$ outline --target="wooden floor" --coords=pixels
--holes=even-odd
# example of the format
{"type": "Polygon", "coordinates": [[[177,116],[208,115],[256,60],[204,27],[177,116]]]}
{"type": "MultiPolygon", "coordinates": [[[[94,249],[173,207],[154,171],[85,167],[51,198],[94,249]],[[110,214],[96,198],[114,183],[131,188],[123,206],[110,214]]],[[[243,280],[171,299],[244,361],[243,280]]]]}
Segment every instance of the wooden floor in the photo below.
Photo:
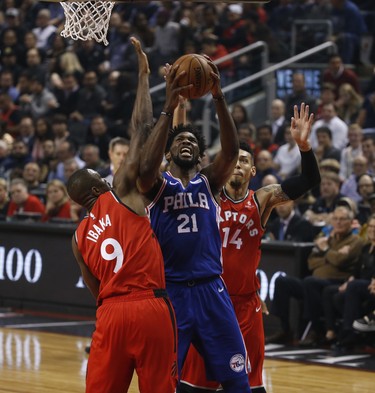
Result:
{"type": "MultiPolygon", "coordinates": [[[[87,356],[84,351],[85,346],[89,344],[88,338],[16,329],[0,329],[0,393],[84,393],[85,379],[85,371],[87,363],[87,356]]],[[[266,360],[264,370],[264,377],[267,393],[291,393],[295,392],[312,393],[316,392],[345,393],[375,393],[375,374],[370,372],[357,371],[339,368],[309,365],[287,361],[266,360]]],[[[137,393],[138,391],[135,377],[129,393],[137,393]]]]}

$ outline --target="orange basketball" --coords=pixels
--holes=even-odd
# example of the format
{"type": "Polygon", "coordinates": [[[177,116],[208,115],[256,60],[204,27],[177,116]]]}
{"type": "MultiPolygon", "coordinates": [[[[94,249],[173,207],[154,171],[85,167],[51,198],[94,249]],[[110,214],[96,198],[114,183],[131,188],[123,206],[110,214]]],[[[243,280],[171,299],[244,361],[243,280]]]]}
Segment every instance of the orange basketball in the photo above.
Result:
{"type": "Polygon", "coordinates": [[[211,71],[212,69],[205,58],[201,55],[195,54],[187,54],[176,60],[173,66],[179,64],[178,74],[182,71],[186,71],[185,76],[180,79],[179,84],[181,86],[193,84],[193,88],[181,92],[180,94],[186,98],[190,99],[199,98],[207,94],[211,90],[213,83],[213,79],[211,75],[211,71]]]}

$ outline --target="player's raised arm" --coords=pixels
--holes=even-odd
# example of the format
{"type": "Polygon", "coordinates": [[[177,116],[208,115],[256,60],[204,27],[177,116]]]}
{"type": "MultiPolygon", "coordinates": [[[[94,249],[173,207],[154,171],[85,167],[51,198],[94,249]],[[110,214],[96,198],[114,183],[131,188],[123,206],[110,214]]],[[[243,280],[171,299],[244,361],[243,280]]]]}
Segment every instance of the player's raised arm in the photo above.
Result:
{"type": "Polygon", "coordinates": [[[214,81],[211,92],[218,117],[220,133],[221,150],[217,154],[211,165],[209,165],[202,170],[202,173],[206,175],[214,192],[219,192],[231,175],[237,162],[239,150],[239,144],[237,132],[233,119],[230,113],[221,89],[219,72],[216,66],[210,59],[206,57],[207,60],[212,69],[211,75],[214,81]]]}
{"type": "Polygon", "coordinates": [[[262,208],[262,224],[265,225],[272,208],[289,200],[295,200],[320,183],[320,173],[318,164],[309,142],[309,138],[314,117],[313,114],[309,114],[309,107],[302,102],[300,112],[295,104],[294,109],[294,116],[291,120],[291,133],[300,150],[301,156],[301,173],[285,180],[280,184],[276,184],[264,187],[258,190],[256,194],[262,208]]]}
{"type": "Polygon", "coordinates": [[[190,85],[179,87],[179,81],[187,71],[178,72],[178,66],[177,66],[170,69],[166,76],[166,100],[159,118],[146,142],[142,152],[140,163],[140,176],[138,182],[138,188],[142,193],[147,194],[151,189],[155,187],[157,182],[161,182],[161,177],[160,166],[163,159],[168,138],[168,133],[171,129],[173,113],[179,102],[179,93],[184,89],[192,87],[190,85]]]}
{"type": "Polygon", "coordinates": [[[114,177],[113,184],[116,191],[120,197],[126,194],[136,186],[136,181],[139,174],[139,160],[142,148],[148,136],[151,129],[153,119],[152,104],[149,88],[149,79],[150,71],[147,56],[143,51],[139,40],[131,36],[130,40],[136,52],[138,60],[138,82],[135,102],[129,127],[130,143],[129,150],[125,160],[121,165],[114,177]]]}

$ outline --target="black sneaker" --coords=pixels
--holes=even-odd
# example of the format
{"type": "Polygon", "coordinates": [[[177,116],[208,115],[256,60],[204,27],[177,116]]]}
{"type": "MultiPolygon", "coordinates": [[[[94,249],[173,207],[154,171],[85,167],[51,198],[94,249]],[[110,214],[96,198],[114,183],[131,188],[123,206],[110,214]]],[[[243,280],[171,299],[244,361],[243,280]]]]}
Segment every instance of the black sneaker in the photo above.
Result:
{"type": "Polygon", "coordinates": [[[370,313],[372,314],[367,315],[360,319],[354,321],[353,324],[353,328],[361,332],[371,332],[375,331],[375,313],[370,313]]]}
{"type": "Polygon", "coordinates": [[[91,346],[87,346],[85,347],[85,351],[87,354],[91,354],[90,353],[91,346]]]}

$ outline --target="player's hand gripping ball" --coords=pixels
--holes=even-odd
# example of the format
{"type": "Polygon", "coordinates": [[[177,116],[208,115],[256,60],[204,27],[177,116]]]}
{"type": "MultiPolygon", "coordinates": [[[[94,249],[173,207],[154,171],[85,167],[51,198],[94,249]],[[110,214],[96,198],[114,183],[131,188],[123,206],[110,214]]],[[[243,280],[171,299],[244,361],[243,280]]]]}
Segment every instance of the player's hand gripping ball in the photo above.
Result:
{"type": "Polygon", "coordinates": [[[212,68],[211,67],[204,56],[196,54],[187,54],[177,59],[173,65],[173,67],[180,65],[177,72],[186,71],[186,73],[179,81],[179,86],[183,86],[191,84],[194,86],[189,89],[184,90],[179,93],[185,98],[190,99],[199,98],[207,94],[212,88],[214,81],[211,75],[212,68]]]}

